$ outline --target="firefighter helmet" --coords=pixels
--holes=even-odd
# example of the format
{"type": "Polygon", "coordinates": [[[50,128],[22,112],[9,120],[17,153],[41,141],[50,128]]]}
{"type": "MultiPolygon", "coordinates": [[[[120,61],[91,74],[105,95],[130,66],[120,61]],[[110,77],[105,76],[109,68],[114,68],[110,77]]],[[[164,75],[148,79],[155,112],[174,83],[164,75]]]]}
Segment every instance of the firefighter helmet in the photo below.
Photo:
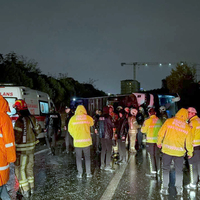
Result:
{"type": "Polygon", "coordinates": [[[192,107],[190,107],[186,110],[188,110],[188,112],[195,113],[197,113],[196,109],[192,107]]]}
{"type": "Polygon", "coordinates": [[[122,106],[118,106],[117,109],[117,111],[119,111],[123,109],[123,107],[122,106]]]}
{"type": "Polygon", "coordinates": [[[19,100],[16,100],[14,106],[13,104],[13,108],[17,109],[18,110],[27,110],[28,109],[27,105],[25,101],[21,99],[17,99],[19,100]]]}
{"type": "Polygon", "coordinates": [[[130,111],[131,115],[132,115],[136,116],[138,112],[138,110],[134,108],[133,107],[130,111]]]}
{"type": "Polygon", "coordinates": [[[126,113],[129,113],[129,107],[125,107],[124,109],[126,113]]]}
{"type": "Polygon", "coordinates": [[[161,112],[167,111],[166,110],[165,106],[161,106],[159,109],[160,113],[161,112]]]}
{"type": "Polygon", "coordinates": [[[155,115],[156,113],[154,108],[152,107],[151,106],[148,110],[149,115],[155,115]]]}

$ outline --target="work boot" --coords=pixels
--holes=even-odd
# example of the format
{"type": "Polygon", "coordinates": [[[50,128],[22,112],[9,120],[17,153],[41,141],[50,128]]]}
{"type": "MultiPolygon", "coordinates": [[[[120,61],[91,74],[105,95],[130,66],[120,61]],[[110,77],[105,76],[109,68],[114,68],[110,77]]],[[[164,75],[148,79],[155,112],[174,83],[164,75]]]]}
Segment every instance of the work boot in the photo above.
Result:
{"type": "Polygon", "coordinates": [[[29,191],[23,191],[22,193],[23,197],[28,198],[29,198],[30,194],[29,196],[29,191]]]}
{"type": "Polygon", "coordinates": [[[114,170],[114,168],[113,170],[111,166],[107,166],[103,169],[106,171],[108,171],[113,172],[114,170]]]}
{"type": "Polygon", "coordinates": [[[91,173],[87,173],[86,177],[89,178],[93,177],[92,176],[92,174],[91,173]]]}
{"type": "Polygon", "coordinates": [[[55,155],[55,149],[56,148],[52,147],[51,148],[52,155],[55,155]]]}
{"type": "Polygon", "coordinates": [[[64,153],[69,154],[69,152],[70,151],[66,150],[61,153],[66,154],[64,153]]]}
{"type": "Polygon", "coordinates": [[[176,187],[178,188],[176,188],[177,192],[177,196],[182,196],[183,194],[183,188],[176,187]]]}
{"type": "Polygon", "coordinates": [[[196,184],[193,184],[191,183],[187,185],[184,187],[187,189],[193,190],[196,190],[197,187],[196,184]]]}
{"type": "Polygon", "coordinates": [[[76,175],[78,176],[76,177],[81,179],[82,178],[82,174],[80,173],[79,173],[76,175]]]}
{"type": "Polygon", "coordinates": [[[168,188],[161,188],[160,193],[160,194],[165,195],[169,195],[168,188]]]}

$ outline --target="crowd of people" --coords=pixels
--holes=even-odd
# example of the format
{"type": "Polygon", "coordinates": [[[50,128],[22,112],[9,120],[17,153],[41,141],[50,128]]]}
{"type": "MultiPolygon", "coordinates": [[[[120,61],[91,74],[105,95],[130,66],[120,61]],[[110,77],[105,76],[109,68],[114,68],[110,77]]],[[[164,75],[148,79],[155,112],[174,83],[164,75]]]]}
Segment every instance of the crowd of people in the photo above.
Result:
{"type": "MultiPolygon", "coordinates": [[[[87,113],[85,109],[82,105],[77,107],[75,114],[69,122],[68,129],[74,140],[74,145],[76,152],[83,151],[86,159],[86,173],[88,178],[92,176],[89,165],[90,153],[89,149],[86,153],[84,149],[91,145],[92,140],[90,132],[90,127],[94,125],[94,132],[96,136],[95,144],[96,148],[96,153],[100,153],[101,164],[99,169],[113,172],[112,171],[114,170],[111,165],[111,160],[113,152],[113,146],[117,145],[118,160],[117,160],[116,164],[123,164],[127,163],[127,149],[131,156],[135,156],[137,151],[139,151],[145,147],[146,149],[149,166],[147,170],[146,175],[152,178],[160,178],[162,182],[160,193],[163,195],[169,195],[169,174],[173,163],[175,170],[175,185],[178,197],[179,195],[183,195],[183,187],[184,187],[188,190],[194,190],[198,187],[200,187],[199,177],[200,173],[200,132],[200,119],[198,118],[196,109],[192,107],[187,108],[181,108],[173,117],[169,118],[168,117],[165,106],[161,106],[158,111],[153,107],[148,108],[147,114],[142,106],[138,108],[117,106],[115,113],[112,105],[105,106],[102,110],[96,110],[92,122],[90,117],[85,113],[87,113]],[[190,183],[184,186],[183,183],[183,170],[185,161],[189,163],[190,179],[190,183]]],[[[77,177],[82,178],[83,172],[80,166],[80,160],[81,158],[80,154],[76,156],[78,174],[77,177]]]]}
{"type": "MultiPolygon", "coordinates": [[[[190,183],[184,187],[189,190],[194,190],[200,186],[199,178],[200,172],[200,120],[194,107],[185,108],[181,108],[172,118],[168,118],[166,108],[162,105],[158,111],[153,107],[149,107],[146,111],[141,105],[139,108],[118,106],[115,110],[112,105],[105,106],[100,110],[96,110],[94,116],[89,116],[83,105],[78,105],[74,113],[67,105],[65,108],[66,115],[64,125],[66,150],[62,153],[67,153],[71,152],[76,154],[77,178],[81,179],[84,173],[82,164],[83,154],[85,161],[86,178],[92,177],[90,153],[92,144],[95,147],[96,153],[100,155],[101,164],[99,169],[111,172],[114,171],[111,164],[113,153],[117,154],[118,158],[115,163],[121,165],[128,163],[127,151],[131,156],[135,156],[137,152],[145,148],[146,149],[149,166],[145,174],[151,178],[161,178],[162,183],[160,193],[164,195],[169,195],[169,173],[173,162],[175,169],[175,184],[178,196],[183,194],[183,167],[184,161],[188,161],[190,173],[190,183]],[[95,139],[94,143],[91,134],[92,127],[94,131],[95,139]],[[117,146],[117,150],[113,151],[113,146],[117,146]]],[[[34,163],[34,155],[35,145],[38,143],[37,136],[41,131],[41,127],[33,115],[31,115],[24,100],[16,100],[14,106],[19,116],[13,129],[11,120],[7,114],[9,110],[8,102],[0,95],[0,126],[1,130],[0,135],[0,153],[1,157],[0,162],[0,197],[4,200],[10,199],[6,186],[9,179],[9,163],[14,163],[15,167],[15,172],[19,185],[19,190],[24,197],[30,197],[34,192],[34,173],[33,169],[34,163]]],[[[60,115],[52,107],[50,113],[46,116],[45,125],[45,138],[51,155],[55,156],[56,140],[62,128],[60,115]]]]}

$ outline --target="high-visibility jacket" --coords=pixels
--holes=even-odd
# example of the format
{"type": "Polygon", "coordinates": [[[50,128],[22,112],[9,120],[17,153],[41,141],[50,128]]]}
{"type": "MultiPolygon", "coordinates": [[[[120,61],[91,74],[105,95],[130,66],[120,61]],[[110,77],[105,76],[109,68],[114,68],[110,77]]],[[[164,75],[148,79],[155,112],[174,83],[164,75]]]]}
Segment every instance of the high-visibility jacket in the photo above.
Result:
{"type": "Polygon", "coordinates": [[[155,115],[151,115],[148,119],[145,120],[141,129],[141,132],[146,134],[146,142],[149,143],[157,143],[157,141],[158,133],[162,125],[162,121],[155,115]]]}
{"type": "Polygon", "coordinates": [[[15,162],[16,158],[15,144],[15,140],[12,122],[10,118],[7,114],[7,112],[10,112],[9,106],[7,101],[0,95],[0,186],[6,184],[9,179],[9,163],[11,162],[15,162]]]}
{"type": "Polygon", "coordinates": [[[190,119],[189,122],[190,127],[191,125],[192,131],[192,137],[193,135],[192,141],[193,147],[198,146],[200,146],[200,118],[196,115],[190,119]]]}
{"type": "Polygon", "coordinates": [[[188,117],[188,112],[186,109],[182,108],[177,113],[174,117],[166,120],[159,131],[158,136],[158,140],[157,145],[161,145],[162,143],[162,152],[169,155],[174,156],[180,157],[185,155],[184,154],[186,153],[186,148],[189,156],[192,156],[193,149],[192,142],[192,134],[190,126],[186,123],[186,121],[188,117]]]}
{"type": "Polygon", "coordinates": [[[75,113],[75,115],[71,117],[71,118],[68,125],[68,130],[74,140],[74,147],[87,147],[91,145],[92,144],[92,140],[90,131],[90,127],[94,125],[94,123],[93,118],[86,114],[88,113],[83,105],[79,105],[76,110],[75,113]]]}
{"type": "MultiPolygon", "coordinates": [[[[37,135],[41,132],[41,127],[37,121],[35,117],[29,114],[23,115],[23,113],[22,113],[17,120],[14,127],[16,144],[16,151],[19,152],[26,154],[27,152],[32,153],[34,153],[36,143],[38,142],[36,139],[37,135]]],[[[27,112],[29,112],[28,109],[27,112]]]]}

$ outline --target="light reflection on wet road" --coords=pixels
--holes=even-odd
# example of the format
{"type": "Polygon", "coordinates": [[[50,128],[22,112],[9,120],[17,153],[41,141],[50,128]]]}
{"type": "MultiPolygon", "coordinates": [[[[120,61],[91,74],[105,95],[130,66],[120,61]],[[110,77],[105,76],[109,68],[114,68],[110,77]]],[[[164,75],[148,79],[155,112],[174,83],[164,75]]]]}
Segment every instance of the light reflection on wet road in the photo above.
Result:
{"type": "MultiPolygon", "coordinates": [[[[148,199],[157,200],[189,199],[193,200],[200,199],[200,191],[187,193],[184,189],[184,196],[180,198],[176,196],[173,177],[174,174],[172,169],[171,178],[170,196],[161,196],[159,193],[161,182],[159,179],[151,178],[144,175],[148,170],[148,162],[145,149],[141,150],[137,154],[129,155],[129,163],[122,165],[118,165],[114,164],[115,172],[107,172],[99,169],[100,163],[100,155],[95,153],[91,147],[92,170],[93,178],[88,178],[84,175],[83,179],[77,179],[76,177],[77,173],[75,160],[75,156],[73,153],[67,154],[63,154],[60,149],[57,149],[56,156],[47,155],[47,151],[42,152],[35,155],[35,194],[29,199],[36,200],[84,200],[100,200],[110,200],[108,199],[117,200],[129,199],[138,200],[144,200],[148,199]]],[[[188,171],[185,169],[184,176],[184,184],[188,184],[189,180],[188,171]]]]}

